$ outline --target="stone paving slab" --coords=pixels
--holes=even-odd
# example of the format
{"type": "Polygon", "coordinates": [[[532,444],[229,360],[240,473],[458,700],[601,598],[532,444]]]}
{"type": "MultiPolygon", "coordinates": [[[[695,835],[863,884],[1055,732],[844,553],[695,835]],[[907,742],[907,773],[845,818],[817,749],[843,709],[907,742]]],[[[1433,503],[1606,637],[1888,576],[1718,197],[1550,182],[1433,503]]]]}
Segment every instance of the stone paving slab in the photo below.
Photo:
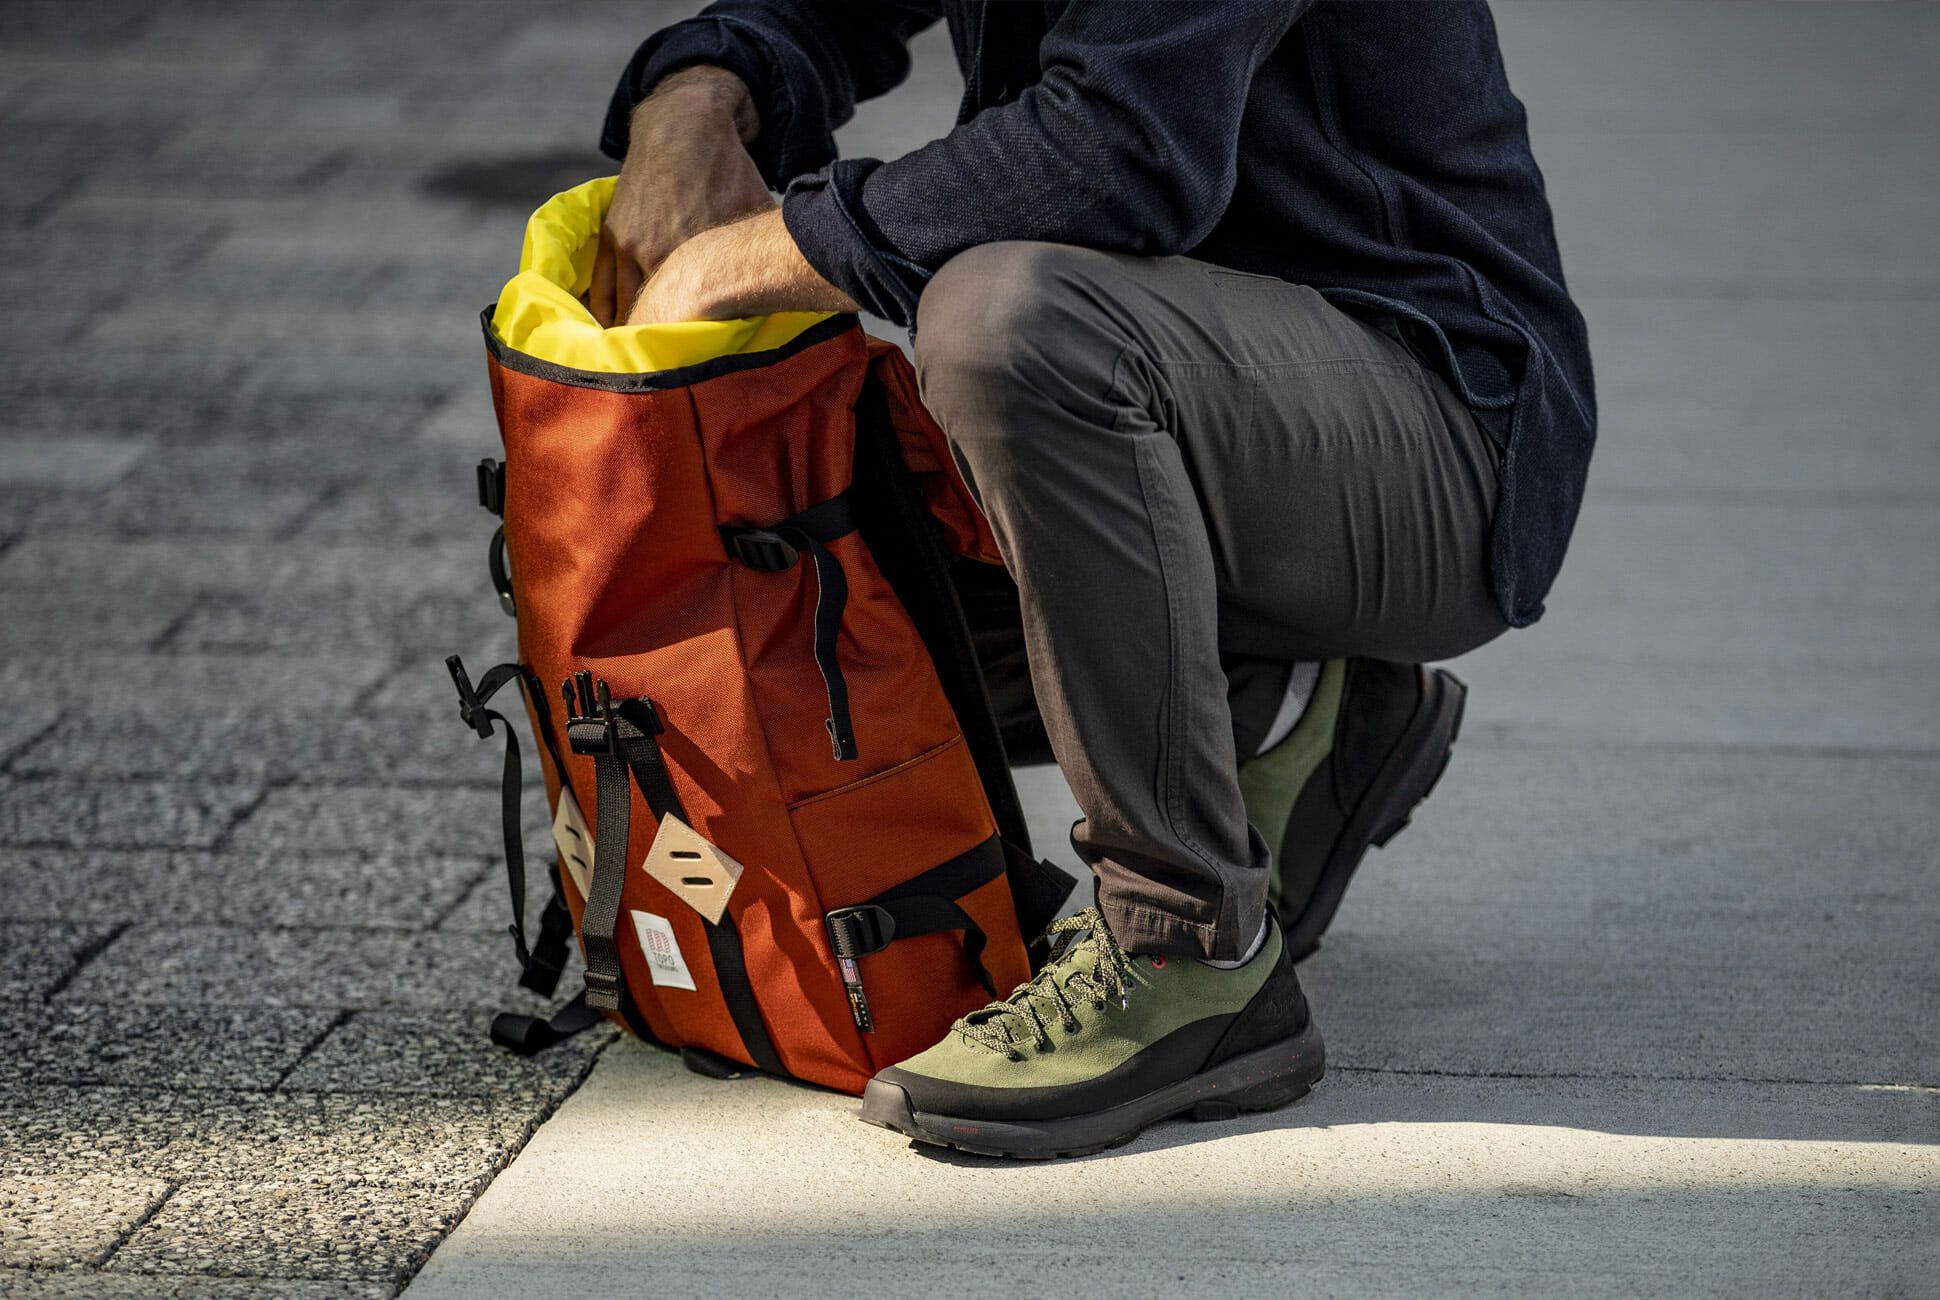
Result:
{"type": "Polygon", "coordinates": [[[106,429],[135,430],[161,444],[246,441],[310,435],[320,427],[353,428],[373,437],[407,437],[416,429],[424,413],[447,394],[403,395],[374,399],[363,393],[329,399],[300,395],[259,392],[246,399],[231,394],[218,401],[207,378],[198,374],[195,384],[159,388],[105,389],[76,374],[65,384],[36,375],[10,379],[0,399],[0,438],[11,428],[43,437],[63,431],[87,435],[106,429]]]}
{"type": "Polygon", "coordinates": [[[23,715],[21,747],[10,768],[19,777],[82,777],[107,769],[131,779],[187,778],[220,782],[312,783],[321,785],[436,784],[484,786],[497,780],[483,749],[452,745],[472,734],[457,719],[455,694],[445,678],[446,726],[408,726],[379,711],[319,715],[305,712],[180,714],[167,717],[115,715],[87,728],[28,730],[23,715]],[[30,744],[23,737],[39,734],[30,744]]]}
{"type": "MultiPolygon", "coordinates": [[[[336,644],[347,652],[389,650],[400,656],[410,655],[439,667],[452,646],[474,644],[511,628],[494,600],[483,589],[428,597],[385,591],[377,592],[348,614],[313,598],[272,593],[205,598],[174,627],[170,647],[185,652],[249,648],[296,654],[319,644],[336,644]]],[[[389,514],[382,519],[353,506],[341,519],[333,506],[311,516],[309,533],[326,536],[351,531],[350,523],[360,517],[372,526],[358,535],[394,533],[405,538],[426,536],[430,525],[426,517],[389,514]]],[[[444,529],[445,536],[461,530],[456,526],[444,529]]],[[[473,504],[467,515],[482,514],[473,504]]],[[[481,546],[480,571],[485,571],[481,546]]]]}
{"type": "MultiPolygon", "coordinates": [[[[181,850],[0,850],[0,917],[21,920],[63,918],[159,924],[294,928],[322,925],[391,931],[417,932],[449,915],[482,879],[502,880],[503,866],[484,857],[413,856],[406,859],[368,854],[239,851],[210,853],[181,850]]],[[[493,932],[503,933],[506,903],[501,886],[493,932]]]]}
{"type": "Polygon", "coordinates": [[[478,1190],[477,1186],[349,1180],[264,1181],[197,1180],[182,1187],[116,1252],[110,1269],[139,1273],[202,1272],[264,1278],[324,1278],[394,1283],[410,1276],[461,1215],[478,1190]]]}
{"type": "MultiPolygon", "coordinates": [[[[264,713],[348,710],[391,671],[395,657],[354,645],[337,653],[271,654],[233,651],[165,653],[106,652],[90,656],[90,704],[98,710],[152,716],[229,711],[264,713]]],[[[0,664],[0,691],[14,696],[45,690],[48,673],[44,664],[10,660],[0,664]]]]}
{"type": "Polygon", "coordinates": [[[0,1174],[0,1294],[13,1294],[6,1286],[7,1270],[23,1268],[50,1269],[101,1264],[117,1244],[161,1203],[170,1185],[160,1180],[91,1176],[44,1178],[0,1174]]]}
{"type": "MultiPolygon", "coordinates": [[[[435,855],[491,858],[501,853],[503,841],[495,794],[445,788],[359,787],[326,788],[292,785],[270,792],[235,832],[231,844],[240,850],[272,853],[291,850],[384,852],[406,860],[435,855]]],[[[454,745],[465,742],[470,734],[456,725],[454,717],[451,732],[454,745]]]]}
{"type": "Polygon", "coordinates": [[[59,921],[16,922],[0,921],[0,1005],[43,998],[73,978],[80,966],[118,931],[116,925],[59,921]]]}
{"type": "Polygon", "coordinates": [[[46,702],[29,701],[0,713],[0,770],[4,770],[20,751],[30,746],[47,733],[59,716],[59,710],[46,702]]]}
{"type": "Polygon", "coordinates": [[[127,487],[104,502],[98,492],[73,489],[36,489],[23,484],[0,489],[0,506],[22,526],[44,536],[179,537],[273,537],[297,530],[323,495],[313,487],[294,487],[239,497],[233,506],[221,506],[148,487],[127,487]]]}
{"type": "Polygon", "coordinates": [[[521,1144],[543,1105],[521,1104],[517,1095],[493,1099],[371,1093],[310,1094],[178,1093],[145,1088],[50,1085],[0,1096],[0,1162],[9,1170],[62,1175],[104,1172],[183,1179],[229,1180],[333,1178],[463,1185],[498,1165],[521,1144]]]}
{"type": "Polygon", "coordinates": [[[263,794],[259,785],[145,781],[19,780],[0,776],[0,839],[9,845],[64,848],[178,846],[204,848],[213,847],[263,794]]]}
{"type": "MultiPolygon", "coordinates": [[[[479,1050],[486,1017],[359,1012],[335,1027],[283,1084],[292,1091],[367,1092],[474,1096],[489,1099],[536,1093],[557,1098],[575,1084],[612,1035],[593,1030],[534,1057],[520,1057],[508,1052],[479,1050]]],[[[576,970],[567,972],[562,989],[578,978],[576,970]]]]}
{"type": "Polygon", "coordinates": [[[502,1010],[513,1003],[509,989],[517,973],[505,933],[426,932],[408,933],[351,928],[254,931],[212,926],[145,925],[133,927],[91,961],[69,987],[66,994],[87,1002],[123,998],[162,1004],[303,1007],[502,1010]]]}
{"type": "Polygon", "coordinates": [[[342,1280],[297,1280],[223,1277],[146,1272],[117,1275],[90,1270],[52,1272],[0,1269],[0,1294],[12,1300],[388,1300],[397,1290],[392,1283],[355,1283],[342,1280]]]}
{"type": "Polygon", "coordinates": [[[176,592],[150,593],[84,589],[66,592],[50,590],[7,591],[4,596],[8,617],[0,626],[0,651],[10,656],[56,658],[71,649],[78,635],[94,648],[123,650],[152,647],[191,610],[193,599],[176,592]]]}
{"type": "Polygon", "coordinates": [[[0,441],[0,481],[41,487],[98,489],[108,487],[123,478],[147,450],[145,442],[135,439],[65,437],[58,440],[9,437],[0,441]]]}
{"type": "Polygon", "coordinates": [[[68,491],[43,493],[28,509],[27,518],[36,531],[70,534],[101,533],[127,537],[176,536],[230,536],[261,537],[283,535],[299,527],[323,497],[321,490],[294,476],[286,486],[264,490],[240,490],[228,496],[220,507],[212,507],[208,500],[185,496],[176,488],[131,482],[105,503],[92,493],[68,491]]]}
{"type": "Polygon", "coordinates": [[[98,1085],[190,1091],[207,1089],[267,1091],[276,1088],[333,1026],[335,1010],[289,1010],[243,1007],[159,1007],[137,1001],[90,1004],[69,999],[50,1004],[24,1000],[5,1006],[0,1026],[0,1090],[55,1085],[98,1085]]]}

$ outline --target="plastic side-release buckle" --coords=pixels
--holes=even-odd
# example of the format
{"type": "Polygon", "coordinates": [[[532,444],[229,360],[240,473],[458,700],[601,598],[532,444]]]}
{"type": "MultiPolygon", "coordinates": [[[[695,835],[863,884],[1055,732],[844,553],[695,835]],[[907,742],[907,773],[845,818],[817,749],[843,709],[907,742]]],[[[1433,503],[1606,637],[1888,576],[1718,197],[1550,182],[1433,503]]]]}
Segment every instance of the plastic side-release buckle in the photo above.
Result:
{"type": "Polygon", "coordinates": [[[505,499],[505,466],[500,462],[490,457],[480,461],[476,469],[477,492],[480,505],[495,515],[503,515],[505,499]]]}
{"type": "Polygon", "coordinates": [[[795,545],[779,534],[768,530],[756,529],[736,530],[724,530],[724,539],[735,558],[749,567],[763,572],[780,572],[791,568],[799,561],[799,552],[795,545]]]}
{"type": "Polygon", "coordinates": [[[568,712],[567,733],[570,747],[575,754],[620,756],[623,725],[631,737],[660,734],[665,728],[650,697],[641,697],[616,701],[611,696],[608,684],[603,678],[596,681],[589,672],[580,669],[562,683],[561,694],[568,712]]]}
{"type": "Polygon", "coordinates": [[[493,733],[493,723],[488,711],[478,697],[460,656],[453,655],[446,658],[446,666],[452,678],[459,697],[459,709],[461,720],[481,738],[489,738],[493,733]]]}
{"type": "Polygon", "coordinates": [[[862,1033],[872,1033],[875,1027],[872,1012],[861,980],[858,957],[885,949],[895,936],[895,921],[891,913],[879,905],[865,904],[835,910],[825,915],[825,922],[855,1024],[862,1033]]]}
{"type": "Polygon", "coordinates": [[[835,909],[824,917],[833,948],[838,958],[851,959],[879,951],[887,947],[895,935],[895,919],[886,908],[872,904],[835,909]]]}

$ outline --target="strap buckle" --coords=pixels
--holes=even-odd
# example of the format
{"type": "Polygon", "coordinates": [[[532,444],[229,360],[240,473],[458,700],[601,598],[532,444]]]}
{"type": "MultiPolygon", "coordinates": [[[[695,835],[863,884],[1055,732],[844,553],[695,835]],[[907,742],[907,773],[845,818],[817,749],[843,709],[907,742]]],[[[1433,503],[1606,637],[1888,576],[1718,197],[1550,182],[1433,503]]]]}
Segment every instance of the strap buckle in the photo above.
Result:
{"type": "Polygon", "coordinates": [[[606,680],[593,678],[590,672],[580,670],[562,682],[561,692],[567,711],[567,733],[570,747],[575,754],[621,757],[622,724],[638,735],[661,735],[664,726],[651,699],[643,697],[614,701],[606,680]]]}
{"type": "Polygon", "coordinates": [[[502,516],[505,502],[505,466],[500,462],[490,457],[480,461],[476,468],[477,491],[479,504],[493,514],[502,516]]]}
{"type": "Polygon", "coordinates": [[[792,568],[799,560],[799,549],[779,533],[762,529],[723,529],[724,538],[730,551],[737,560],[751,568],[766,572],[780,572],[792,568]]]}
{"type": "Polygon", "coordinates": [[[446,658],[446,666],[452,678],[460,700],[459,711],[461,720],[481,738],[489,738],[493,733],[493,723],[489,712],[479,698],[460,657],[453,655],[446,658]]]}
{"type": "Polygon", "coordinates": [[[894,940],[896,927],[893,915],[884,907],[872,903],[837,909],[825,915],[825,924],[837,958],[851,959],[882,950],[894,940]]]}
{"type": "Polygon", "coordinates": [[[612,974],[587,969],[584,973],[586,1005],[601,1010],[618,1010],[620,1001],[620,980],[612,974]]]}

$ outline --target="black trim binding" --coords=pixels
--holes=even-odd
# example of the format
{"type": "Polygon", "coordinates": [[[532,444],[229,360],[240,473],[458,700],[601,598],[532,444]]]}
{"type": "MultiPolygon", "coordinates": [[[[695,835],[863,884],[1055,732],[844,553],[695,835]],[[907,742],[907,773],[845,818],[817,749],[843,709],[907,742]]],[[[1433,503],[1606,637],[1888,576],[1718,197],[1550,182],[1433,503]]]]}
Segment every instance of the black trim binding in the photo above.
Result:
{"type": "Polygon", "coordinates": [[[651,392],[687,387],[728,374],[765,367],[859,327],[858,317],[851,313],[838,314],[812,325],[779,347],[754,352],[734,354],[691,365],[661,371],[623,374],[582,370],[552,363],[518,351],[500,340],[491,326],[496,303],[481,312],[481,322],[489,354],[508,370],[575,387],[622,393],[651,392]]]}

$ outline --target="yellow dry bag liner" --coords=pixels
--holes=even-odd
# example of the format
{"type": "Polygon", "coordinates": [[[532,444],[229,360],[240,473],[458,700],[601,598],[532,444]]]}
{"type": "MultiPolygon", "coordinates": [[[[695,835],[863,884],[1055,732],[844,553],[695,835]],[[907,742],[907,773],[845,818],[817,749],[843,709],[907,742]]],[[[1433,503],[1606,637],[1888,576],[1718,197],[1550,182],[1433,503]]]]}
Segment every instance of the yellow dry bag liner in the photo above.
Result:
{"type": "Polygon", "coordinates": [[[617,177],[596,179],[554,196],[533,214],[526,229],[519,272],[505,285],[492,316],[492,331],[503,344],[530,357],[582,371],[635,374],[680,368],[724,356],[770,350],[784,345],[829,313],[787,312],[747,319],[601,327],[579,298],[590,286],[602,219],[614,193],[617,177]]]}

